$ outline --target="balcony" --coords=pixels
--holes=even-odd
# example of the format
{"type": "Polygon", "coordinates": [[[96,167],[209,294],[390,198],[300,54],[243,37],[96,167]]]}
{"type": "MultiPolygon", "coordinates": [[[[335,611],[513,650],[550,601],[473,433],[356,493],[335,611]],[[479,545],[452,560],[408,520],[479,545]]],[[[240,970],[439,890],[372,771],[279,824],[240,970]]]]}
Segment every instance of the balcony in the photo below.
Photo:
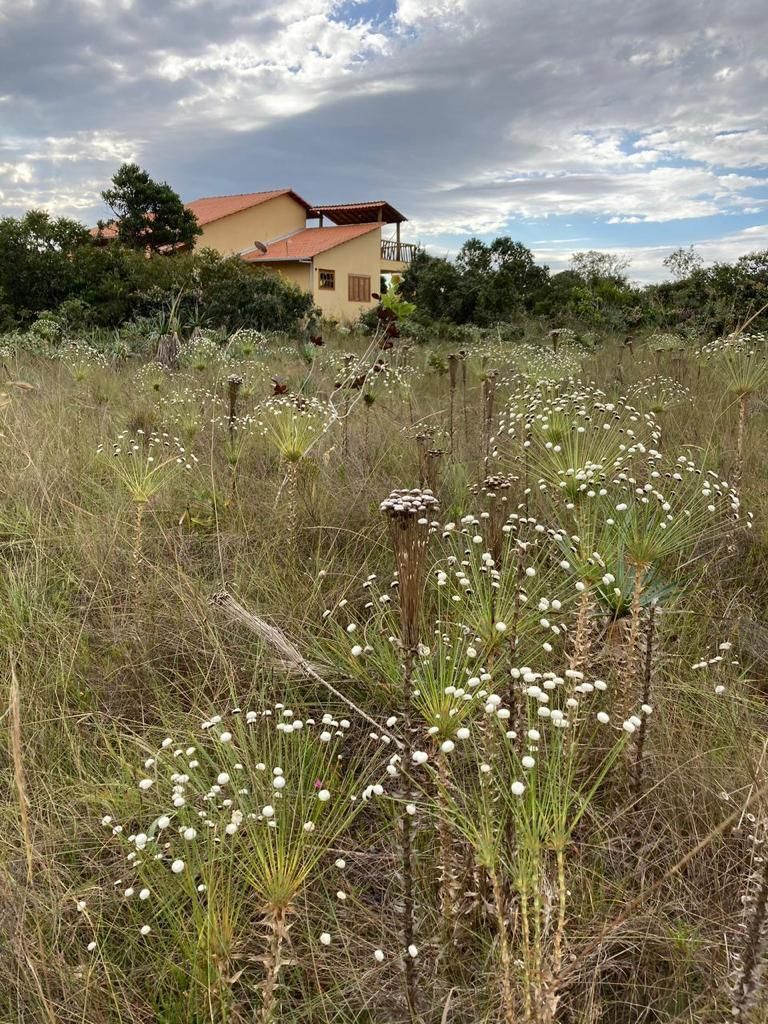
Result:
{"type": "Polygon", "coordinates": [[[412,243],[404,243],[397,240],[382,240],[381,245],[381,260],[383,264],[397,263],[401,265],[396,268],[389,268],[385,267],[382,269],[402,269],[413,261],[418,247],[412,243]]]}

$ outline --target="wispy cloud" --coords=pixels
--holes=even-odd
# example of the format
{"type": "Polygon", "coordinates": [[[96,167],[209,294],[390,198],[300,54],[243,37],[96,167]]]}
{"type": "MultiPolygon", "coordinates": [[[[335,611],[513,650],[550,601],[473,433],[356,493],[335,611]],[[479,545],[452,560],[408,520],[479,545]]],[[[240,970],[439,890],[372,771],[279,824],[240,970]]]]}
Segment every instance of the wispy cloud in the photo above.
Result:
{"type": "Polygon", "coordinates": [[[672,234],[683,244],[692,225],[722,251],[753,238],[741,229],[764,224],[768,199],[768,127],[764,100],[768,68],[762,45],[765,26],[764,0],[734,0],[729,6],[676,4],[655,0],[618,9],[609,0],[559,1],[535,5],[515,0],[283,0],[98,0],[0,0],[0,211],[17,213],[32,203],[93,220],[101,212],[98,195],[115,165],[133,158],[189,196],[289,185],[319,201],[384,195],[411,217],[411,236],[450,249],[463,234],[515,233],[523,222],[551,225],[553,248],[563,236],[563,218],[590,218],[597,231],[659,268],[672,234]],[[658,225],[659,253],[645,244],[652,226],[658,225]]]}

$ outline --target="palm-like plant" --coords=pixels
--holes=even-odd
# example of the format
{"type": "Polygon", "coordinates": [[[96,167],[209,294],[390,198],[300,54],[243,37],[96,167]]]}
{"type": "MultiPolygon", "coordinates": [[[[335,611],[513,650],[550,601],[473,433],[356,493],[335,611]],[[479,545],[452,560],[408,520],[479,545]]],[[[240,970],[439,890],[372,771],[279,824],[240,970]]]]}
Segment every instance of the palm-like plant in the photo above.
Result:
{"type": "Polygon", "coordinates": [[[288,514],[288,534],[291,541],[295,540],[297,525],[297,505],[300,464],[325,435],[335,418],[332,408],[318,399],[295,395],[280,395],[264,403],[259,411],[259,421],[265,436],[274,447],[285,467],[288,514]]]}
{"type": "Polygon", "coordinates": [[[762,336],[744,336],[735,343],[724,349],[719,362],[725,377],[728,391],[738,400],[738,415],[736,460],[733,473],[734,486],[739,487],[742,478],[744,457],[744,446],[749,405],[753,396],[763,390],[768,384],[768,360],[766,356],[762,336]]]}
{"type": "MultiPolygon", "coordinates": [[[[108,466],[127,493],[134,506],[133,555],[132,579],[134,586],[138,585],[143,546],[143,521],[146,508],[156,494],[182,469],[191,470],[197,461],[195,455],[187,452],[177,439],[154,431],[148,434],[139,429],[133,437],[127,432],[122,432],[111,446],[108,466]]],[[[97,450],[99,455],[106,455],[106,449],[101,444],[97,450]]]]}
{"type": "Polygon", "coordinates": [[[273,708],[210,718],[199,737],[166,738],[158,749],[150,746],[128,828],[116,827],[111,817],[104,818],[128,854],[121,881],[135,910],[141,912],[147,939],[164,947],[172,963],[181,951],[190,966],[193,1005],[216,1006],[217,1019],[227,1019],[228,981],[241,945],[251,931],[254,912],[260,916],[264,929],[259,1022],[273,1021],[292,920],[300,897],[321,864],[366,803],[384,773],[382,761],[370,749],[363,763],[359,744],[353,755],[343,754],[347,725],[327,714],[320,720],[303,720],[280,704],[273,708]]]}

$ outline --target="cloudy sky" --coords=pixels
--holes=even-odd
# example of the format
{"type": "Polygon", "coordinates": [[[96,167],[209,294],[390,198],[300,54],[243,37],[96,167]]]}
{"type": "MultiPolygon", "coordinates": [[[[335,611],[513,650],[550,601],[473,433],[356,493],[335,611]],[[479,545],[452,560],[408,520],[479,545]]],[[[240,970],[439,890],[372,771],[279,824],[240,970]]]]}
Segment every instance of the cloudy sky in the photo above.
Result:
{"type": "Polygon", "coordinates": [[[768,244],[768,14],[762,0],[401,0],[0,0],[0,214],[17,214],[34,205],[91,222],[104,212],[98,196],[121,161],[134,160],[175,187],[185,198],[290,186],[314,203],[385,197],[410,218],[403,238],[423,241],[434,253],[453,253],[468,235],[511,234],[554,268],[564,267],[573,251],[599,247],[632,255],[632,276],[643,281],[663,276],[662,259],[675,246],[694,242],[706,259],[730,259],[768,244]]]}

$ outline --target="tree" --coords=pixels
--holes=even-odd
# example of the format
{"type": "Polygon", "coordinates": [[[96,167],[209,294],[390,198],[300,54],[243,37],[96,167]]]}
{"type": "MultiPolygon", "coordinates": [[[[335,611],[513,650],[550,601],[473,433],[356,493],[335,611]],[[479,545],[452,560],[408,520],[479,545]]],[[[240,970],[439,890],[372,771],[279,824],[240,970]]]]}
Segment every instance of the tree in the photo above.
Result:
{"type": "Polygon", "coordinates": [[[472,311],[472,302],[465,285],[464,276],[455,264],[444,258],[433,256],[420,249],[403,274],[398,289],[404,299],[414,302],[421,314],[435,320],[444,320],[462,324],[469,321],[472,311]]]}
{"type": "MultiPolygon", "coordinates": [[[[178,194],[166,182],[158,183],[136,164],[126,164],[121,166],[112,178],[112,187],[102,192],[102,198],[114,213],[119,241],[132,248],[156,252],[175,248],[181,245],[192,246],[196,237],[201,234],[201,229],[194,214],[184,206],[178,194]]],[[[99,228],[103,230],[106,224],[99,221],[99,228]]]]}
{"type": "Polygon", "coordinates": [[[0,219],[0,293],[6,306],[11,308],[18,318],[29,318],[42,311],[55,309],[64,300],[77,294],[83,282],[83,270],[80,256],[93,246],[89,233],[81,224],[67,218],[53,218],[45,211],[31,210],[21,218],[8,217],[0,219]]]}
{"type": "Polygon", "coordinates": [[[694,246],[680,247],[668,255],[663,261],[663,265],[672,275],[676,281],[684,280],[703,267],[703,258],[695,251],[694,246]]]}
{"type": "Polygon", "coordinates": [[[584,279],[587,284],[592,285],[601,280],[609,280],[621,285],[627,285],[626,272],[630,264],[630,259],[614,254],[597,250],[590,250],[576,253],[571,257],[571,268],[584,279]]]}

